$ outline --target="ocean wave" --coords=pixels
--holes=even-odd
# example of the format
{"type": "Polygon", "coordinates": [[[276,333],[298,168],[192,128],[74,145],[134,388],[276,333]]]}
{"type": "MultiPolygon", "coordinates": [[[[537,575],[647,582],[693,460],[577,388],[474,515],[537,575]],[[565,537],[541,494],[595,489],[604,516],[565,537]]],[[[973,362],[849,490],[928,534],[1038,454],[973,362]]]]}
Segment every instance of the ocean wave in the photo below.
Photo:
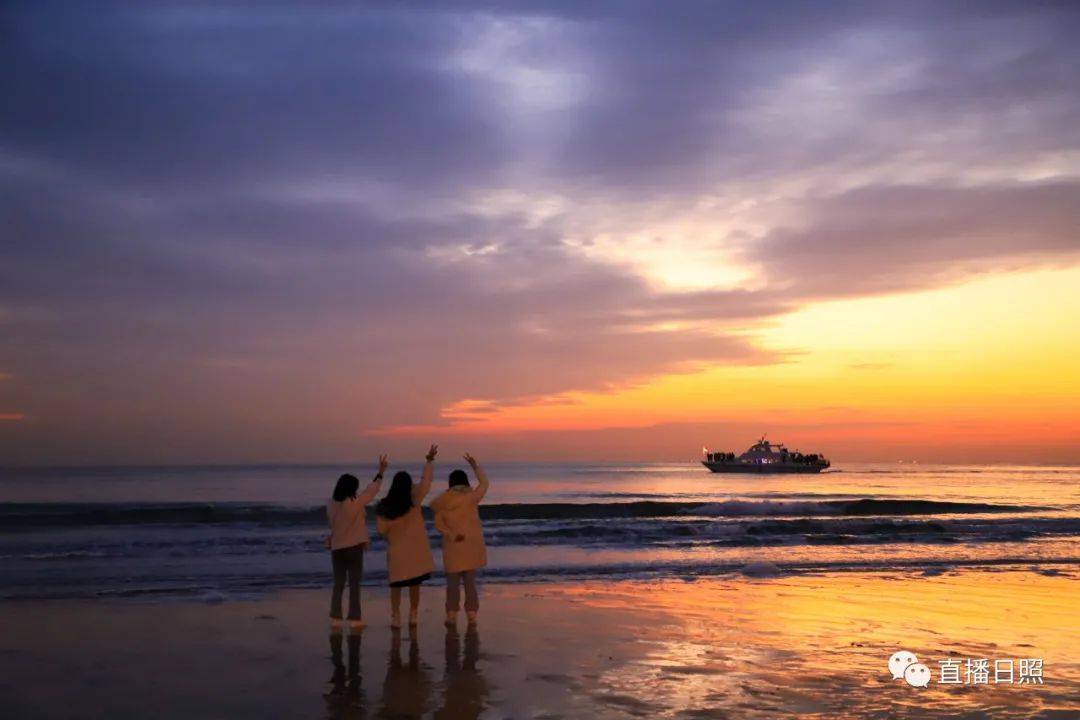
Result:
{"type": "Polygon", "coordinates": [[[723,521],[704,519],[558,522],[539,525],[491,526],[485,532],[489,544],[495,546],[564,545],[602,545],[624,547],[707,545],[729,547],[746,547],[799,544],[831,545],[858,544],[969,542],[1012,542],[1052,536],[1080,535],[1080,518],[969,519],[831,518],[778,518],[744,519],[723,521]]]}
{"type": "Polygon", "coordinates": [[[936,515],[947,514],[982,514],[1032,512],[1048,509],[1043,507],[999,504],[937,501],[920,499],[862,498],[855,499],[803,500],[796,501],[732,500],[718,502],[686,501],[642,501],[599,503],[552,503],[484,505],[479,509],[484,519],[516,520],[634,518],[657,518],[679,516],[723,517],[882,516],[936,515]]]}
{"type": "Polygon", "coordinates": [[[723,517],[734,517],[751,515],[768,516],[883,516],[1031,512],[1048,509],[1043,507],[965,502],[952,502],[918,499],[876,498],[860,498],[811,501],[749,501],[735,500],[697,505],[693,514],[723,517]]]}
{"type": "Polygon", "coordinates": [[[206,524],[260,524],[305,525],[326,522],[325,508],[299,508],[283,506],[241,503],[173,503],[157,504],[135,503],[0,503],[0,529],[7,530],[27,528],[68,527],[72,528],[101,525],[146,525],[169,524],[187,525],[206,524]]]}
{"type": "MultiPolygon", "coordinates": [[[[820,500],[730,500],[718,502],[649,500],[599,503],[535,503],[487,504],[480,507],[481,517],[487,520],[568,520],[671,517],[676,516],[725,517],[822,517],[845,516],[902,516],[1031,512],[1048,509],[1034,506],[887,498],[820,500]]],[[[0,530],[58,527],[80,527],[102,525],[212,525],[307,526],[326,525],[324,507],[293,507],[278,505],[242,503],[6,503],[0,505],[0,530]]],[[[369,520],[374,510],[368,507],[369,520]]]]}
{"type": "MultiPolygon", "coordinates": [[[[265,573],[245,575],[235,574],[210,578],[166,577],[114,584],[102,579],[92,579],[0,587],[0,599],[62,599],[89,598],[146,601],[190,601],[217,602],[258,598],[278,590],[327,588],[327,572],[320,570],[304,572],[265,573]]],[[[777,576],[847,573],[894,573],[901,579],[910,574],[930,576],[970,569],[985,570],[1020,570],[1052,576],[1071,576],[1080,569],[1080,557],[1041,559],[1019,556],[1004,556],[995,558],[967,559],[941,559],[937,558],[775,562],[770,574],[777,576]]],[[[691,582],[704,578],[741,577],[748,566],[744,560],[714,562],[632,562],[569,566],[557,565],[487,568],[484,572],[484,582],[517,583],[558,582],[573,580],[681,580],[691,582]]],[[[384,587],[388,576],[383,569],[364,573],[362,585],[369,587],[384,587]]],[[[443,580],[440,574],[431,581],[437,585],[443,580]]]]}
{"type": "MultiPolygon", "coordinates": [[[[707,548],[744,548],[788,546],[865,546],[1011,543],[1080,536],[1080,517],[1007,517],[954,515],[946,517],[771,517],[713,518],[702,517],[565,519],[540,522],[488,521],[484,534],[489,547],[508,548],[550,547],[629,550],[707,548]]],[[[60,560],[105,562],[159,558],[188,561],[211,557],[226,558],[308,557],[325,554],[323,527],[283,528],[240,527],[216,528],[159,525],[146,527],[136,534],[120,528],[86,533],[10,536],[3,557],[6,561],[32,565],[60,560]]],[[[371,537],[371,551],[382,552],[386,543],[377,533],[371,537]]],[[[439,547],[442,537],[429,525],[432,547],[439,547]]]]}
{"type": "Polygon", "coordinates": [[[19,559],[20,560],[43,561],[63,561],[104,558],[109,556],[109,552],[105,551],[70,550],[63,550],[52,552],[30,552],[21,554],[15,553],[0,555],[0,559],[9,560],[19,559]]]}

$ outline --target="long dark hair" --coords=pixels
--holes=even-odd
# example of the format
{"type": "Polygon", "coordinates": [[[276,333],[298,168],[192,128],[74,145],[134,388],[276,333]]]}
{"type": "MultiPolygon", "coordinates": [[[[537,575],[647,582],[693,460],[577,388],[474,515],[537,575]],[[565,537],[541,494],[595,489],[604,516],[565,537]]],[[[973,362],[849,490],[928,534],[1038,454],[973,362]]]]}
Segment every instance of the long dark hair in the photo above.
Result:
{"type": "Polygon", "coordinates": [[[399,471],[394,476],[389,490],[386,496],[379,501],[376,507],[376,514],[388,519],[395,519],[407,513],[413,507],[412,491],[413,482],[410,473],[403,471],[399,471]]]}
{"type": "Polygon", "coordinates": [[[353,474],[344,474],[339,477],[333,492],[333,500],[339,502],[349,499],[355,499],[359,486],[359,480],[353,474]]]}

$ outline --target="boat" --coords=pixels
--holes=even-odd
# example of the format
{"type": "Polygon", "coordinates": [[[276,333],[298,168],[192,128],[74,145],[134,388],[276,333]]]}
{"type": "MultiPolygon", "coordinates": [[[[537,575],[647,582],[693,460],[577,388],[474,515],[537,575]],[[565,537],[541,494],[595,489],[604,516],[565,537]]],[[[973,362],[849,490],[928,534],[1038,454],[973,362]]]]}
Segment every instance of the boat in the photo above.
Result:
{"type": "Polygon", "coordinates": [[[793,473],[818,473],[831,466],[830,461],[820,454],[790,451],[781,443],[772,443],[763,436],[746,451],[737,456],[732,452],[711,452],[706,448],[702,448],[706,458],[702,462],[712,473],[747,473],[770,474],[793,473]]]}

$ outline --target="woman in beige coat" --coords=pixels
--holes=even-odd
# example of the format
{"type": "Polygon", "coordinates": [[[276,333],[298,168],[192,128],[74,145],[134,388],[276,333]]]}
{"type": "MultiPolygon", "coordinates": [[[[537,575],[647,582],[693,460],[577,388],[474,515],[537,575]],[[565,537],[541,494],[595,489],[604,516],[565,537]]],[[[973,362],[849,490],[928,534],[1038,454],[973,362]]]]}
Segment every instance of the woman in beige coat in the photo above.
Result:
{"type": "Polygon", "coordinates": [[[332,627],[340,627],[342,623],[342,599],[347,577],[349,588],[349,606],[348,619],[351,630],[363,629],[360,601],[360,582],[363,569],[364,554],[369,542],[366,514],[366,506],[374,499],[381,487],[384,473],[388,465],[387,455],[380,455],[378,465],[378,471],[366,489],[359,491],[359,480],[352,474],[342,474],[336,485],[331,499],[327,504],[327,515],[331,533],[327,538],[327,546],[331,551],[333,574],[334,579],[331,600],[330,615],[332,627]]]}
{"type": "Polygon", "coordinates": [[[434,501],[431,506],[435,513],[435,526],[442,534],[442,542],[444,569],[447,575],[446,625],[456,625],[457,614],[460,608],[460,584],[465,586],[465,608],[470,625],[476,622],[479,603],[476,582],[476,571],[486,565],[486,548],[478,507],[489,487],[489,480],[475,458],[466,453],[465,458],[472,468],[478,480],[478,487],[471,488],[466,473],[458,468],[449,475],[449,489],[434,501]]]}
{"type": "Polygon", "coordinates": [[[426,457],[427,461],[419,484],[414,486],[410,473],[402,471],[395,474],[389,492],[376,506],[376,523],[378,532],[387,539],[387,564],[391,591],[392,627],[400,627],[401,588],[409,587],[410,605],[409,625],[417,625],[420,583],[430,578],[434,563],[425,523],[420,506],[430,489],[433,473],[433,462],[437,453],[437,446],[432,444],[426,457]]]}

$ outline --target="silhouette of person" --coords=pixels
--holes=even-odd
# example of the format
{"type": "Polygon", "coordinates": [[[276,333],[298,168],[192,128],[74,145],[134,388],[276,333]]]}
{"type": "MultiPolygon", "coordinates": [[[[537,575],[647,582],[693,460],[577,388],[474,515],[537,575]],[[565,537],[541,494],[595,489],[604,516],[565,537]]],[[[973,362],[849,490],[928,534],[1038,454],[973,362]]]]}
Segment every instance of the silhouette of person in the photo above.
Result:
{"type": "Polygon", "coordinates": [[[361,634],[351,632],[348,636],[348,666],[346,667],[343,649],[343,634],[339,631],[331,632],[329,638],[332,664],[334,669],[330,682],[331,688],[324,696],[327,705],[328,717],[337,720],[358,720],[366,717],[365,702],[360,673],[360,656],[361,634]]]}

